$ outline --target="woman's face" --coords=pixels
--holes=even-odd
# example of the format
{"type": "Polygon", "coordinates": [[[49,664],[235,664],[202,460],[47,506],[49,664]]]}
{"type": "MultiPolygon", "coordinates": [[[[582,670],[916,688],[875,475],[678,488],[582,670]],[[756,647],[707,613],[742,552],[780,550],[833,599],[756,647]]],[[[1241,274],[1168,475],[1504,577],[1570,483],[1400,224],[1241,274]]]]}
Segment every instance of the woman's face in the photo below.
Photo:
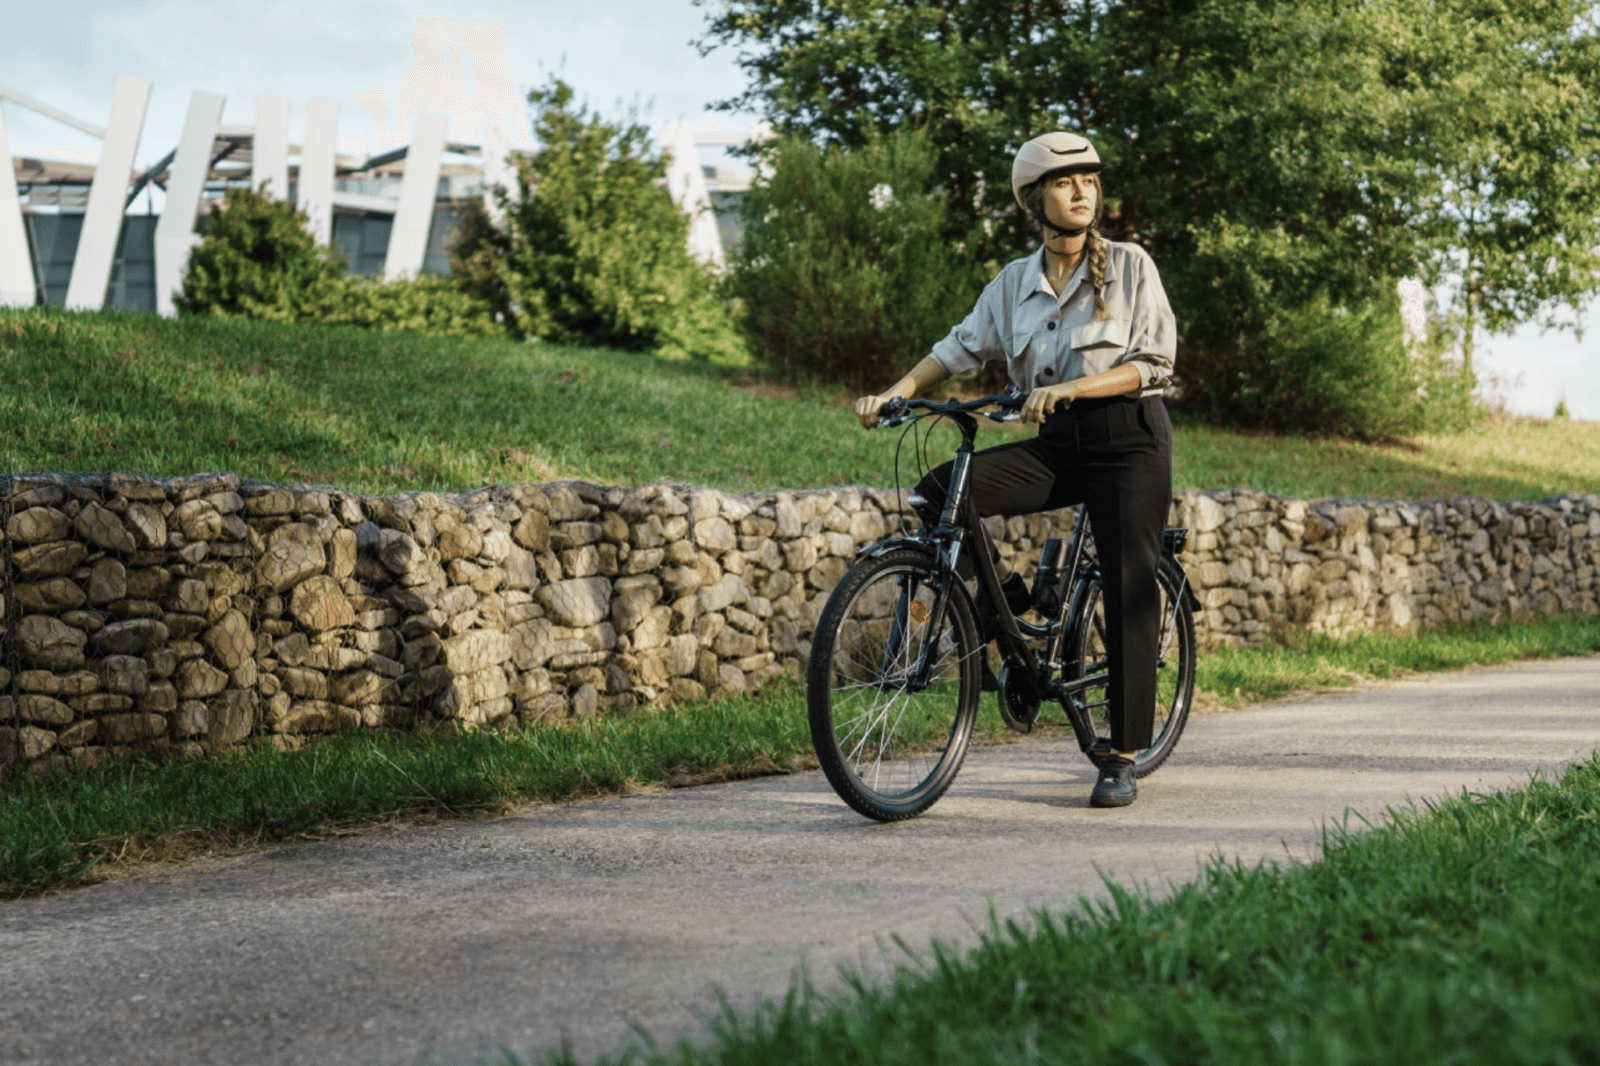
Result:
{"type": "Polygon", "coordinates": [[[1046,218],[1053,224],[1066,229],[1081,229],[1093,224],[1099,199],[1098,176],[1092,173],[1072,173],[1049,179],[1043,192],[1042,205],[1046,218]]]}

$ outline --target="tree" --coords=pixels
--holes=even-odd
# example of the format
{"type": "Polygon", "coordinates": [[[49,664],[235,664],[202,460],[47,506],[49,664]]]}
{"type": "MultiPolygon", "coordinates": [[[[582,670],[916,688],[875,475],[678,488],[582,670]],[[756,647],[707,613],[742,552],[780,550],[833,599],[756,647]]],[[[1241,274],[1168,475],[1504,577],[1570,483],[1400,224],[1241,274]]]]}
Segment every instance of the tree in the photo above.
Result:
{"type": "Polygon", "coordinates": [[[931,181],[936,158],[925,137],[911,128],[885,135],[870,133],[866,147],[851,151],[790,137],[771,142],[763,153],[764,169],[743,205],[745,228],[727,284],[741,301],[747,330],[773,363],[790,376],[876,389],[893,380],[967,313],[986,279],[979,269],[944,242],[945,196],[931,181]]]}
{"type": "Polygon", "coordinates": [[[714,276],[685,249],[689,223],[665,186],[666,161],[651,150],[647,130],[635,121],[610,122],[575,102],[572,88],[556,77],[546,87],[531,91],[538,151],[517,158],[517,190],[499,192],[505,225],[495,226],[481,208],[466,220],[452,256],[452,271],[471,292],[491,302],[514,335],[734,361],[742,354],[727,311],[714,294],[714,276]]]}
{"type": "Polygon", "coordinates": [[[343,275],[343,261],[334,250],[318,246],[307,228],[307,216],[295,206],[249,189],[228,189],[222,201],[212,206],[207,216],[204,238],[190,255],[177,307],[185,313],[286,322],[300,321],[303,304],[324,296],[343,275]]]}
{"type": "Polygon", "coordinates": [[[1270,385],[1260,351],[1285,313],[1320,306],[1355,314],[1385,298],[1400,278],[1417,274],[1437,282],[1458,259],[1469,266],[1468,299],[1486,321],[1509,325],[1556,299],[1575,303],[1600,284],[1591,265],[1600,165],[1593,138],[1600,93],[1591,0],[1380,0],[1310,4],[1280,0],[1155,0],[1137,5],[1061,0],[961,0],[916,4],[884,0],[731,0],[710,18],[702,49],[737,44],[751,87],[723,105],[758,111],[782,132],[858,147],[870,129],[920,122],[941,153],[939,175],[951,193],[950,234],[984,230],[983,254],[1003,259],[1033,246],[1034,238],[1009,198],[1009,163],[1017,144],[1043,130],[1062,126],[1086,132],[1107,158],[1107,235],[1144,244],[1160,266],[1185,338],[1178,368],[1187,403],[1215,417],[1235,418],[1232,400],[1240,388],[1270,385]],[[1460,192],[1477,188],[1474,215],[1460,192]],[[1497,206],[1491,216],[1480,209],[1486,192],[1497,206]]]}

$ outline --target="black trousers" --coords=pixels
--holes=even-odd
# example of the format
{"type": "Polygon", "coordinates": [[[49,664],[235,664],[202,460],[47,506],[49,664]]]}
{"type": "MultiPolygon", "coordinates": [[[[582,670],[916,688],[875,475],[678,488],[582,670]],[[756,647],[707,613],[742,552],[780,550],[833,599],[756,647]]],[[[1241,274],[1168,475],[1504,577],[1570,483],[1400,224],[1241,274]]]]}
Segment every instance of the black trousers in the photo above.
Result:
{"type": "MultiPolygon", "coordinates": [[[[1108,697],[1112,748],[1121,751],[1141,750],[1152,744],[1161,599],[1156,577],[1162,536],[1171,501],[1171,425],[1160,398],[1115,397],[1077,402],[1048,418],[1037,437],[975,452],[968,490],[980,516],[1026,514],[1082,504],[1087,506],[1103,577],[1109,676],[1108,697]]],[[[944,502],[952,464],[944,463],[922,479],[915,490],[930,502],[925,509],[935,515],[944,502]]]]}

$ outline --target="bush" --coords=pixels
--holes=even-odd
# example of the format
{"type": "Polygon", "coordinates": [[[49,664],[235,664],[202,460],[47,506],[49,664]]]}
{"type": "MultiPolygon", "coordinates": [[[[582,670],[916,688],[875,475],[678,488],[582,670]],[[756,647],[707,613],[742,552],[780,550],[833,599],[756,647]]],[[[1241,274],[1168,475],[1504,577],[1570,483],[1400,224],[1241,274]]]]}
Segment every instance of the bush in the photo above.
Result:
{"type": "Polygon", "coordinates": [[[1367,439],[1464,428],[1479,416],[1472,399],[1475,382],[1469,371],[1445,358],[1445,335],[1440,324],[1432,324],[1428,341],[1410,349],[1405,341],[1397,297],[1392,295],[1354,310],[1331,305],[1326,297],[1317,297],[1305,306],[1279,310],[1254,339],[1229,349],[1184,348],[1175,367],[1184,392],[1179,404],[1219,422],[1277,431],[1367,439]]]}
{"type": "Polygon", "coordinates": [[[349,324],[382,331],[407,330],[428,334],[470,337],[502,336],[506,333],[488,302],[467,293],[452,280],[434,275],[392,282],[344,274],[344,259],[336,249],[318,246],[307,228],[307,216],[293,205],[247,189],[230,189],[208,214],[204,239],[191,255],[178,308],[188,314],[247,318],[281,322],[349,324]]]}
{"type": "Polygon", "coordinates": [[[467,292],[449,277],[425,274],[415,279],[385,282],[378,278],[355,276],[342,277],[318,290],[317,295],[303,306],[301,321],[353,325],[380,331],[403,330],[438,336],[473,337],[503,337],[507,333],[488,302],[467,292]]]}
{"type": "Polygon", "coordinates": [[[743,327],[772,363],[791,376],[865,389],[884,388],[928,353],[930,346],[968,313],[987,276],[960,242],[953,247],[944,235],[947,202],[935,179],[936,153],[922,132],[906,130],[873,137],[865,147],[850,152],[791,137],[772,142],[762,151],[767,176],[759,178],[743,205],[745,228],[727,288],[743,302],[743,327]]]}
{"type": "Polygon", "coordinates": [[[573,102],[573,89],[557,78],[531,93],[539,151],[519,158],[516,194],[497,196],[506,216],[504,226],[493,225],[481,204],[470,210],[453,249],[452,272],[467,290],[493,307],[515,336],[656,352],[664,355],[743,362],[743,351],[728,310],[716,296],[713,274],[686,250],[689,218],[675,205],[665,185],[666,162],[650,149],[647,131],[635,121],[609,122],[573,102]]]}
{"type": "Polygon", "coordinates": [[[213,204],[206,218],[204,239],[191,253],[177,306],[184,313],[283,322],[302,321],[301,310],[306,299],[341,281],[344,262],[335,250],[317,245],[307,227],[307,216],[290,204],[249,189],[228,189],[221,203],[213,204]]]}

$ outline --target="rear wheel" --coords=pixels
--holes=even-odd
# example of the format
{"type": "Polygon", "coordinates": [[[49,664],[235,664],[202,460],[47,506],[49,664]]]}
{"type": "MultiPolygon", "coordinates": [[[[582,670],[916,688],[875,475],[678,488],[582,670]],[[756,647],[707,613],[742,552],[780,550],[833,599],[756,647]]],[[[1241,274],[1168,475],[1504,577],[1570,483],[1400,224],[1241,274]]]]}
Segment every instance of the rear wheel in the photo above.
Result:
{"type": "MultiPolygon", "coordinates": [[[[1192,701],[1195,665],[1195,635],[1193,615],[1185,590],[1182,570],[1164,558],[1158,570],[1161,604],[1161,625],[1158,641],[1157,680],[1152,744],[1135,758],[1135,772],[1140,778],[1157,770],[1175,748],[1185,726],[1192,701]]],[[[1069,680],[1106,673],[1106,627],[1102,588],[1098,578],[1083,588],[1080,608],[1073,613],[1078,623],[1068,637],[1068,652],[1064,676],[1069,680]]],[[[1100,740],[1109,740],[1108,697],[1104,682],[1076,694],[1100,740]]]]}
{"type": "Polygon", "coordinates": [[[970,603],[956,581],[951,581],[944,606],[937,604],[944,584],[927,555],[914,551],[895,551],[857,564],[836,586],[817,625],[808,668],[808,706],[813,743],[824,773],[840,797],[861,814],[883,822],[917,816],[938,800],[956,776],[972,734],[979,699],[980,649],[970,603]],[[924,685],[916,677],[926,652],[930,668],[924,685]],[[935,630],[934,615],[943,614],[935,630]]]}

